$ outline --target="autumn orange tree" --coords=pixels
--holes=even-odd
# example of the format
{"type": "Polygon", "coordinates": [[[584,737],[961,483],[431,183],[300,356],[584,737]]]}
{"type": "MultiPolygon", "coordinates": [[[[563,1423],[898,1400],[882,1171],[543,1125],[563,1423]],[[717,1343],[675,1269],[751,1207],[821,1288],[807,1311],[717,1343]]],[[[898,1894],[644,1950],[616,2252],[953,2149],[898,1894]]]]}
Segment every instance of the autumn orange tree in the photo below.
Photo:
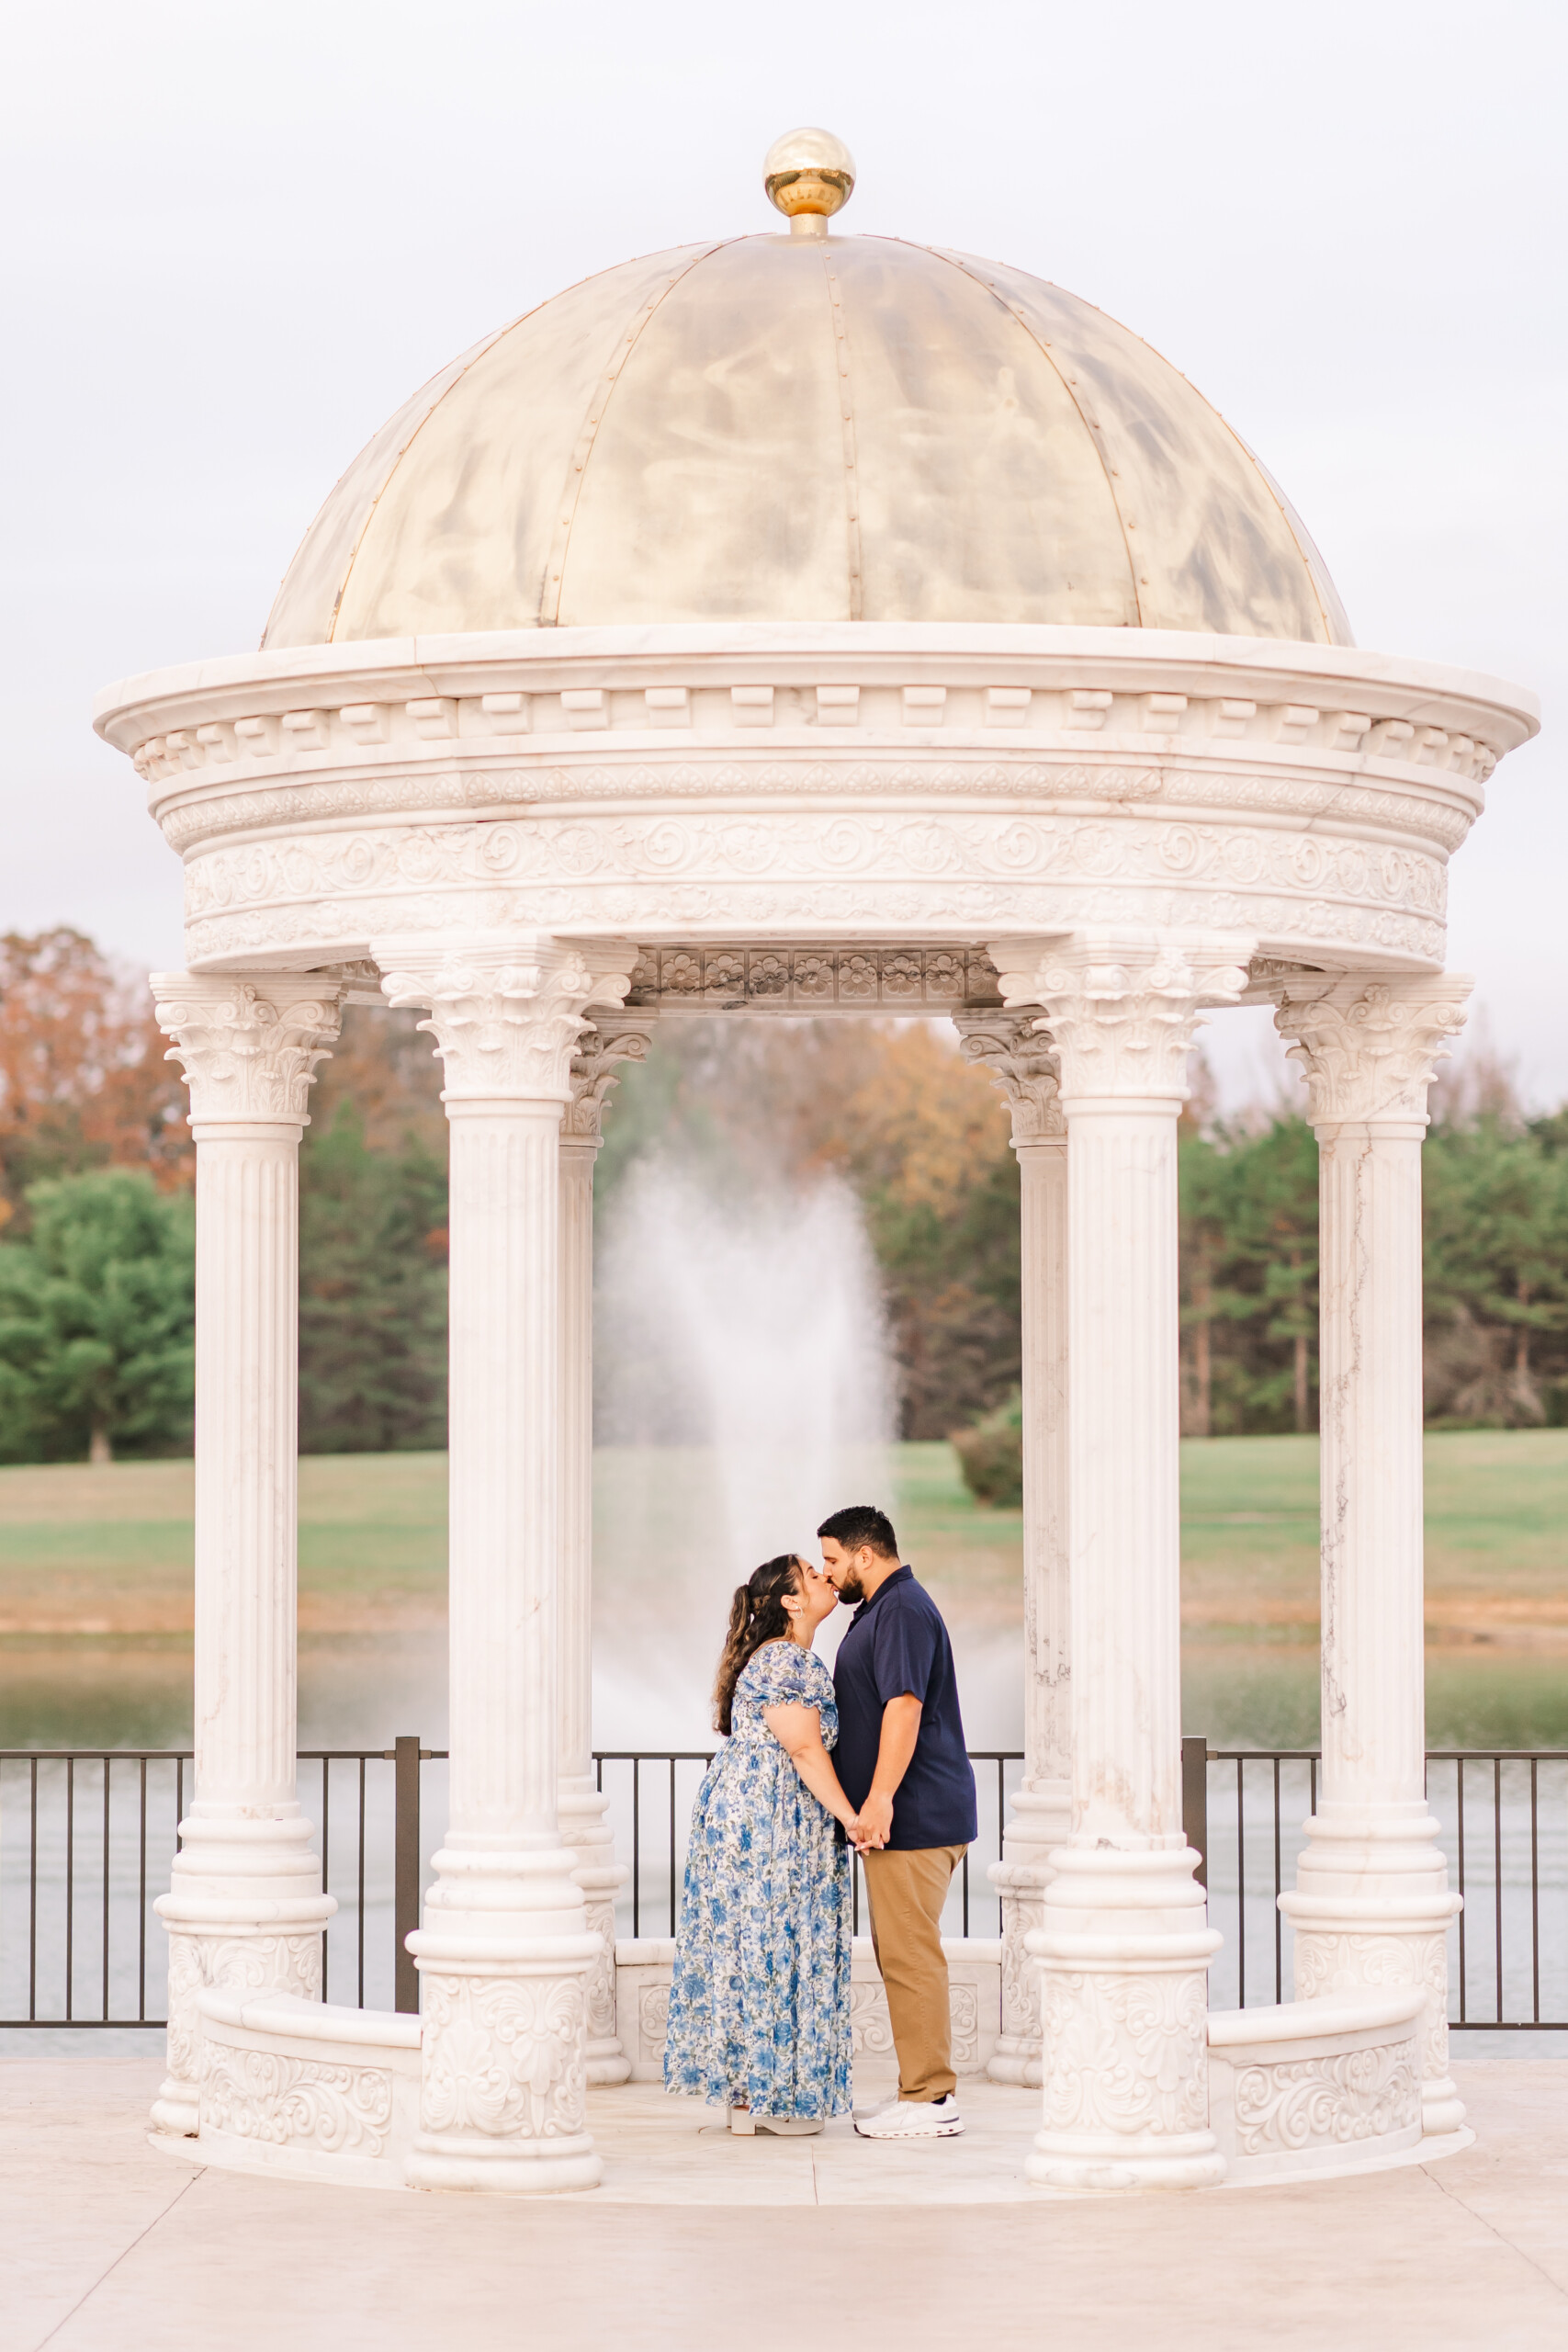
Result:
{"type": "Polygon", "coordinates": [[[104,1167],[142,1168],[165,1192],[190,1183],[193,1164],[184,1086],[154,1022],[145,979],[128,979],[80,931],[62,926],[41,933],[0,935],[0,1222],[11,1223],[12,1238],[28,1227],[28,1191],[37,1182],[104,1167]]]}

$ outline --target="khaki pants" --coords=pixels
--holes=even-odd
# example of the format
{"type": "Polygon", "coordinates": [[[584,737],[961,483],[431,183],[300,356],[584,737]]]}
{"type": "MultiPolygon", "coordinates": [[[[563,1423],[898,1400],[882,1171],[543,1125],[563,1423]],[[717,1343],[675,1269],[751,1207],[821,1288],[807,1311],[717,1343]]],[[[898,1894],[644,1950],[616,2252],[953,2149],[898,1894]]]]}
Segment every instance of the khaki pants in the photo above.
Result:
{"type": "Polygon", "coordinates": [[[952,2065],[949,1978],[939,1923],[952,1878],[967,1849],[956,1846],[914,1849],[871,1849],[863,1858],[874,1950],[886,1993],[892,2030],[899,2064],[899,2098],[910,2102],[937,2102],[955,2091],[956,2077],[952,2065]]]}

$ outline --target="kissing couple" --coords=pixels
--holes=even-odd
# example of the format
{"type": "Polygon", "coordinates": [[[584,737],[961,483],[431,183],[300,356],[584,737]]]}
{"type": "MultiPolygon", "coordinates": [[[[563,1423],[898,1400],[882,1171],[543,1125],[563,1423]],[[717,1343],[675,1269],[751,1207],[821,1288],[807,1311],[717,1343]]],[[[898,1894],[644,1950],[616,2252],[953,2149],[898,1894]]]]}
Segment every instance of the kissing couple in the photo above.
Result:
{"type": "Polygon", "coordinates": [[[863,1505],[837,1511],[819,1526],[823,1569],[788,1554],[763,1564],[735,1594],[716,1688],[716,1726],[725,1738],[694,1801],[663,2057],[665,2088],[725,2106],[731,2132],[807,2135],[851,2109],[852,1845],[863,1859],[874,1943],[886,1995],[899,2071],[897,2098],[853,2114],[856,2132],[870,2139],[947,2138],[962,2132],[952,2061],[948,1976],[939,1924],[953,1874],[976,1833],[975,1782],[964,1743],[951,1643],[937,1606],[900,1559],[892,1523],[882,1510],[863,1505]],[[831,1674],[812,1649],[817,1631],[840,1602],[855,1606],[831,1674]]]}

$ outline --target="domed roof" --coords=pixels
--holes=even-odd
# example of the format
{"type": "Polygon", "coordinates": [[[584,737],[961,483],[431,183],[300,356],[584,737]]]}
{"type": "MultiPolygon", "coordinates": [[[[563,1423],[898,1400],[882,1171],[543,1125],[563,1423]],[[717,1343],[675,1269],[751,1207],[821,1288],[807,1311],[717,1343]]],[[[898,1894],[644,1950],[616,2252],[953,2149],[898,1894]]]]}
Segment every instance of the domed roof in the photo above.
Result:
{"type": "Polygon", "coordinates": [[[1093,306],[1018,269],[882,237],[784,233],[684,247],[614,267],[551,299],[451,364],[381,428],[337,484],[295,556],[268,620],[264,647],[536,627],[718,620],[1049,623],[1174,629],[1344,645],[1353,642],[1344,610],[1312,541],[1267,470],[1179,371],[1093,306]]]}

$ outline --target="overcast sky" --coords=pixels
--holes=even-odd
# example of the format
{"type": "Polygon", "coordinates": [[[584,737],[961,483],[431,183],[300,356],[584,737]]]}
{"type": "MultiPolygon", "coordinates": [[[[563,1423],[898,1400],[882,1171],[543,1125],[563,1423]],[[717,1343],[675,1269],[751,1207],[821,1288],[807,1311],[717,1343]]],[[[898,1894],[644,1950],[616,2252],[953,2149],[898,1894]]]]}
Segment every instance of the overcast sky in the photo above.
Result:
{"type": "MultiPolygon", "coordinates": [[[[1091,300],[1142,334],[1196,382],[1280,477],[1325,555],[1363,646],[1493,670],[1541,694],[1547,732],[1497,771],[1489,810],[1452,869],[1450,964],[1475,972],[1490,1030],[1539,1102],[1568,1097],[1565,753],[1564,113],[1568,13],[1560,0],[1320,0],[1309,8],[1215,0],[1098,0],[1090,6],[841,0],[838,7],[532,0],[34,0],[10,17],[4,240],[6,728],[0,928],[74,922],[138,963],[178,960],[178,868],[145,813],[134,772],[88,731],[92,694],[118,675],[254,645],[288,557],[333,479],[404,395],[474,339],[564,285],[640,251],[770,225],[759,162],[780,130],[820,121],[848,140],[861,170],[850,226],[1003,257],[1091,300]]],[[[1225,1016],[1211,1034],[1232,1096],[1277,1068],[1255,1019],[1225,1016]]]]}

